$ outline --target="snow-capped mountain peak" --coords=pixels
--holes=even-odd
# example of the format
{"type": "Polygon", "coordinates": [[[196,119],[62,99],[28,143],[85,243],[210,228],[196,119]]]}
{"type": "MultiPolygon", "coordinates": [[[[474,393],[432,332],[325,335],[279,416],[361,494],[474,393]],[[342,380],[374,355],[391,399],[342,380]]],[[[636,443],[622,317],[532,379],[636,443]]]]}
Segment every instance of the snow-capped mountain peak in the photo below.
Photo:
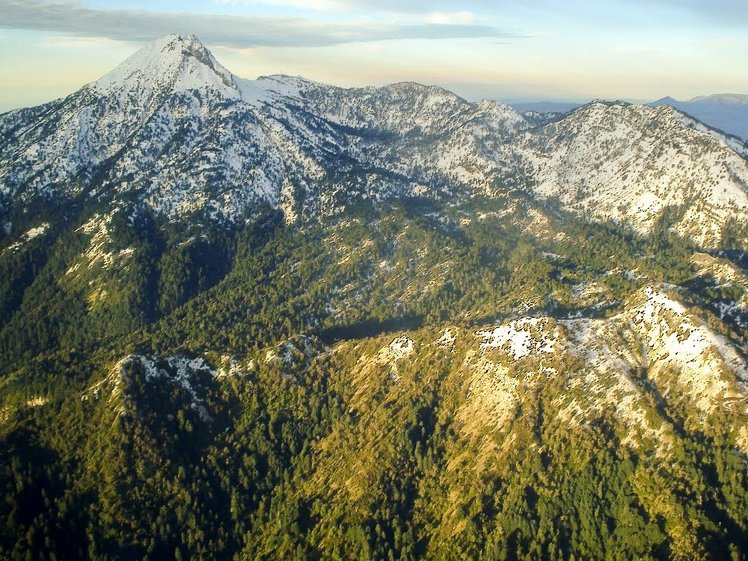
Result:
{"type": "Polygon", "coordinates": [[[232,98],[240,95],[233,75],[221,65],[217,61],[206,47],[193,35],[183,35],[172,34],[156,40],[134,53],[112,71],[89,85],[98,92],[105,95],[126,94],[148,95],[165,89],[171,92],[198,90],[214,90],[232,98]]]}
{"type": "Polygon", "coordinates": [[[667,106],[656,109],[627,103],[595,101],[551,122],[533,125],[507,105],[491,101],[472,103],[442,88],[405,82],[382,87],[339,88],[296,77],[278,75],[249,80],[233,77],[194,36],[168,35],[139,50],[110,73],[68,97],[41,107],[0,115],[0,213],[40,197],[75,197],[86,193],[116,206],[118,199],[135,197],[158,213],[175,220],[195,213],[231,223],[265,205],[281,208],[289,219],[332,213],[358,201],[412,196],[442,198],[520,189],[542,199],[557,198],[566,209],[593,219],[626,223],[642,234],[651,230],[669,206],[683,211],[674,229],[707,247],[719,245],[726,223],[748,217],[748,164],[744,145],[667,106]]]}

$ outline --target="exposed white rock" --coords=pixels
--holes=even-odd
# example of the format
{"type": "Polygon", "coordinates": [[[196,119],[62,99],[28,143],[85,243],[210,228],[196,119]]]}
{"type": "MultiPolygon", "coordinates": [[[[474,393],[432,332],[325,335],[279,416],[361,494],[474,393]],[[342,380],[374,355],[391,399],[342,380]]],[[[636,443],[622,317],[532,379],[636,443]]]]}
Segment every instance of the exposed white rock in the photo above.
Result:
{"type": "Polygon", "coordinates": [[[115,264],[122,265],[134,252],[134,247],[120,248],[113,247],[109,227],[114,216],[113,212],[103,216],[96,214],[78,229],[78,231],[90,236],[87,248],[82,256],[83,260],[73,264],[66,270],[66,275],[72,275],[80,272],[82,264],[89,269],[96,267],[100,267],[104,269],[111,269],[115,264]]]}
{"type": "Polygon", "coordinates": [[[207,375],[215,379],[220,372],[212,367],[202,357],[190,358],[182,355],[178,355],[160,358],[134,354],[126,357],[117,362],[107,380],[112,380],[114,385],[112,397],[122,395],[122,387],[132,374],[133,368],[140,369],[145,382],[159,378],[166,378],[170,382],[179,386],[191,397],[191,407],[197,411],[206,420],[209,416],[202,399],[198,394],[195,388],[194,379],[195,375],[207,375]]]}
{"type": "Polygon", "coordinates": [[[556,347],[556,340],[552,330],[548,334],[546,327],[550,326],[552,320],[545,318],[523,318],[525,319],[514,320],[502,326],[497,327],[490,331],[484,330],[476,332],[478,336],[482,338],[481,348],[485,350],[491,348],[505,348],[514,360],[522,358],[531,354],[548,353],[553,353],[556,347]]]}
{"type": "Polygon", "coordinates": [[[395,339],[384,349],[384,353],[393,360],[399,360],[406,357],[412,353],[414,349],[414,344],[413,340],[405,336],[400,336],[395,339]]]}
{"type": "Polygon", "coordinates": [[[449,349],[453,349],[456,341],[456,336],[452,329],[446,328],[448,329],[444,329],[440,337],[435,342],[435,344],[441,347],[449,349]]]}

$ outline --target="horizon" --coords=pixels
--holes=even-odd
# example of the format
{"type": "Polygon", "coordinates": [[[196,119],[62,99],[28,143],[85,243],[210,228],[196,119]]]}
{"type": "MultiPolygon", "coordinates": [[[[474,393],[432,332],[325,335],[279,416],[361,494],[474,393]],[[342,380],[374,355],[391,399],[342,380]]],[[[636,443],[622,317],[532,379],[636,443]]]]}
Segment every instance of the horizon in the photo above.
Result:
{"type": "Polygon", "coordinates": [[[235,76],[250,79],[263,75],[286,74],[344,87],[380,86],[404,80],[443,87],[470,101],[493,98],[510,104],[550,102],[582,104],[597,99],[646,103],[669,97],[682,101],[710,95],[744,95],[748,90],[748,8],[733,0],[706,2],[690,0],[677,6],[670,0],[617,0],[600,7],[546,0],[529,7],[510,0],[500,10],[484,0],[423,2],[416,0],[400,3],[365,0],[221,0],[180,2],[178,11],[166,0],[150,3],[139,0],[32,1],[0,0],[5,17],[0,26],[0,112],[36,105],[66,96],[104,75],[148,42],[170,33],[194,33],[235,76]]]}

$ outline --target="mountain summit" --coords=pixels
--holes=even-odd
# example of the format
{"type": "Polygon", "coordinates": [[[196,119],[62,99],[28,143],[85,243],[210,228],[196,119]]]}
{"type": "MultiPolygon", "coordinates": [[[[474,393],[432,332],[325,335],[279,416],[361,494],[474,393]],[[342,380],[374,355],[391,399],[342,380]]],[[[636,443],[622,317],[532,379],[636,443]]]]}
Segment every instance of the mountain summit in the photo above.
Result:
{"type": "Polygon", "coordinates": [[[195,36],[168,35],[139,50],[110,73],[68,97],[49,104],[0,116],[0,213],[11,213],[40,198],[67,200],[86,195],[113,207],[132,199],[173,220],[196,216],[231,224],[268,206],[282,209],[289,221],[334,214],[357,202],[418,196],[436,200],[463,198],[479,194],[495,196],[517,188],[539,199],[557,198],[565,209],[595,220],[620,222],[643,234],[651,230],[668,207],[679,206],[676,230],[705,246],[717,245],[728,222],[748,216],[746,147],[737,139],[725,136],[680,113],[619,103],[594,103],[553,122],[528,121],[510,107],[492,101],[469,102],[441,88],[408,83],[379,87],[345,89],[287,76],[273,76],[250,80],[238,79],[220,65],[195,36]]]}
{"type": "Polygon", "coordinates": [[[211,89],[226,94],[235,96],[238,92],[233,75],[217,62],[210,51],[193,35],[184,36],[173,34],[161,38],[144,47],[129,57],[112,71],[92,84],[91,87],[104,94],[121,93],[148,97],[150,93],[165,88],[175,91],[204,90],[211,89]]]}
{"type": "Polygon", "coordinates": [[[748,95],[732,94],[718,94],[714,95],[696,97],[686,101],[680,101],[670,97],[666,97],[649,104],[652,106],[669,105],[694,117],[713,127],[740,138],[744,141],[748,141],[748,95]]]}

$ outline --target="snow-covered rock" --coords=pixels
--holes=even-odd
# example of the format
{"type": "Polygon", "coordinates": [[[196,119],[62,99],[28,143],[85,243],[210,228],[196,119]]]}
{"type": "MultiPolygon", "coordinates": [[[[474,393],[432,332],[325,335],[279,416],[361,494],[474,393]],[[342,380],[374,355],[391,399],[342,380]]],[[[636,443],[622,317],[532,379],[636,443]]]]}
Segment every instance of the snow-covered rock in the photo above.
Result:
{"type": "Polygon", "coordinates": [[[471,103],[441,88],[405,82],[388,86],[344,89],[282,74],[247,81],[230,74],[194,36],[169,35],[141,49],[107,75],[67,97],[41,106],[0,115],[0,214],[41,197],[66,199],[87,194],[113,206],[133,198],[175,221],[196,214],[211,220],[235,222],[267,206],[282,209],[288,222],[334,213],[361,199],[377,201],[414,196],[447,199],[479,194],[505,194],[508,189],[523,189],[541,198],[558,197],[565,208],[596,220],[617,220],[643,233],[651,230],[666,207],[680,207],[674,228],[705,246],[717,246],[726,223],[748,217],[748,165],[742,145],[669,107],[652,108],[621,103],[593,103],[545,124],[532,123],[508,106],[490,100],[471,103]]]}
{"type": "MultiPolygon", "coordinates": [[[[636,292],[620,313],[606,319],[583,318],[566,320],[547,318],[519,318],[494,328],[475,332],[478,350],[469,351],[464,360],[464,375],[468,377],[470,392],[460,415],[471,433],[486,425],[497,431],[504,428],[523,399],[544,387],[554,388],[554,410],[562,423],[581,424],[610,411],[626,429],[624,443],[635,446],[645,440],[662,449],[668,449],[674,430],[668,411],[688,411],[689,422],[709,432],[712,419],[725,416],[737,419],[748,413],[748,368],[744,357],[736,346],[705,324],[698,314],[690,312],[676,294],[661,286],[647,286],[636,292]]],[[[736,444],[746,452],[742,421],[731,428],[736,444]]]]}
{"type": "Polygon", "coordinates": [[[703,125],[695,126],[693,120],[666,105],[655,109],[639,105],[596,102],[578,109],[565,118],[523,136],[517,143],[517,148],[527,166],[525,179],[532,192],[542,197],[557,197],[565,208],[597,220],[612,220],[627,224],[640,233],[650,232],[666,207],[679,207],[681,216],[675,218],[675,228],[679,232],[706,246],[718,245],[724,226],[731,217],[743,220],[748,216],[748,164],[724,138],[713,134],[703,125]]]}

